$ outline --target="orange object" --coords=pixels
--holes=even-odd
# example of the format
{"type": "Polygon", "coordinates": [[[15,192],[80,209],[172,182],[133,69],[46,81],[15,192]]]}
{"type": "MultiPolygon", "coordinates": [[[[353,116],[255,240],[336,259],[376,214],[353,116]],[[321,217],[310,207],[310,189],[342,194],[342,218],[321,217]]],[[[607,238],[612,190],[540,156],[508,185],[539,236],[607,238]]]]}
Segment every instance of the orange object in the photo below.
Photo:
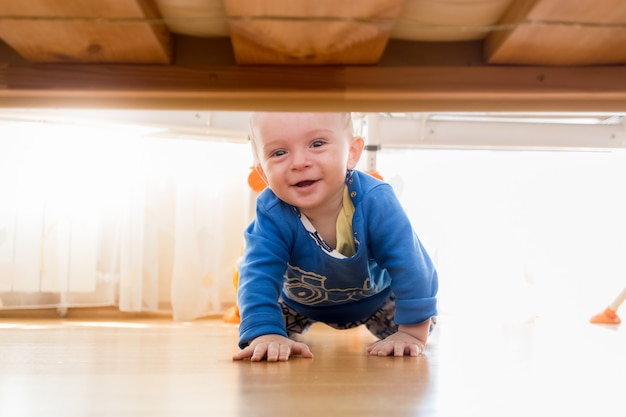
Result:
{"type": "Polygon", "coordinates": [[[263,179],[258,172],[256,168],[252,167],[248,177],[248,184],[252,190],[256,192],[260,192],[265,189],[267,185],[263,179]]]}
{"type": "Polygon", "coordinates": [[[590,318],[590,323],[597,324],[621,324],[621,319],[613,309],[607,307],[604,311],[595,315],[590,318]]]}
{"type": "MultiPolygon", "coordinates": [[[[230,308],[226,312],[223,316],[223,321],[227,323],[231,323],[236,324],[240,323],[241,320],[238,305],[235,305],[230,308]]],[[[241,261],[241,257],[237,260],[237,264],[233,270],[232,280],[236,293],[238,289],[239,274],[238,267],[239,262],[241,261]]]]}
{"type": "Polygon", "coordinates": [[[376,171],[366,171],[366,173],[378,179],[383,180],[383,178],[380,173],[379,173],[376,171]]]}
{"type": "Polygon", "coordinates": [[[236,305],[234,306],[233,306],[224,313],[223,318],[224,323],[239,324],[241,321],[239,310],[237,305],[236,305]]]}

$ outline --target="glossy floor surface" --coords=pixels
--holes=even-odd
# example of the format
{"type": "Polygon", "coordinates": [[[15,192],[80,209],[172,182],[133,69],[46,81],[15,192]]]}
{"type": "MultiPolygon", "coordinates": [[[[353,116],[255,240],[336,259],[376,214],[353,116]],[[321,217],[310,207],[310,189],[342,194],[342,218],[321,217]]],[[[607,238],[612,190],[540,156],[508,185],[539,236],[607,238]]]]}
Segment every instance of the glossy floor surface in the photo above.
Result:
{"type": "Polygon", "coordinates": [[[314,359],[295,358],[285,363],[232,362],[231,357],[236,350],[237,328],[217,320],[201,320],[189,323],[178,323],[160,319],[116,320],[77,320],[0,318],[0,416],[151,416],[221,416],[325,416],[583,416],[620,415],[626,412],[626,403],[623,399],[626,373],[626,338],[624,329],[617,326],[599,326],[581,322],[549,323],[538,320],[523,323],[490,325],[452,317],[442,317],[424,355],[418,358],[368,357],[363,348],[374,339],[364,330],[337,331],[317,324],[305,337],[315,355],[314,359]]]}

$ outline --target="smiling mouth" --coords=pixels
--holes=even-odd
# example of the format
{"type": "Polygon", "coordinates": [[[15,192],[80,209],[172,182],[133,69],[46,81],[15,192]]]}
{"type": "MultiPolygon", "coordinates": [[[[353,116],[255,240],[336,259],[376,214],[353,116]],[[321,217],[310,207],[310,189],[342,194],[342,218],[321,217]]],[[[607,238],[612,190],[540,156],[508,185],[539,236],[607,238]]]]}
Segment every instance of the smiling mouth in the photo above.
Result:
{"type": "Polygon", "coordinates": [[[302,188],[307,187],[315,183],[317,181],[311,180],[305,180],[307,181],[302,181],[295,184],[296,187],[302,188]]]}

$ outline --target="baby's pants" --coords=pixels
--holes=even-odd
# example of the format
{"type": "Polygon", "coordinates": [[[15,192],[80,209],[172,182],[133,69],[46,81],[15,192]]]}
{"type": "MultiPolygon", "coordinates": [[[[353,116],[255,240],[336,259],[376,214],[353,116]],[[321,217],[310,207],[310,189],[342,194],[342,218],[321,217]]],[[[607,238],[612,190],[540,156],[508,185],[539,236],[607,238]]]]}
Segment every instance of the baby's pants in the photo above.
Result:
{"type": "MultiPolygon", "coordinates": [[[[395,296],[392,295],[384,305],[372,315],[366,319],[340,324],[324,323],[334,328],[343,330],[365,325],[370,332],[380,339],[383,339],[397,332],[399,326],[394,322],[395,308],[395,296]]],[[[297,312],[288,306],[281,300],[279,302],[285,322],[287,333],[290,338],[296,335],[305,333],[315,321],[297,312]]]]}

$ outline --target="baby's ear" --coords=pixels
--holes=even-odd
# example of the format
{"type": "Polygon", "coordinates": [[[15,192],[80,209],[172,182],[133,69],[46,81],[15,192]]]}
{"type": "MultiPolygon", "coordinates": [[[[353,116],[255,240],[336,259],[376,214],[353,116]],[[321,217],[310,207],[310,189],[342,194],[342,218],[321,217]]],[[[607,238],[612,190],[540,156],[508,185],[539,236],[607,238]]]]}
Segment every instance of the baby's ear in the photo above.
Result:
{"type": "Polygon", "coordinates": [[[255,167],[254,167],[258,174],[267,185],[267,178],[263,169],[260,163],[258,164],[256,164],[255,167]]]}
{"type": "Polygon", "coordinates": [[[352,138],[350,145],[349,154],[347,164],[347,169],[354,169],[358,163],[364,148],[364,138],[357,136],[352,138]]]}

